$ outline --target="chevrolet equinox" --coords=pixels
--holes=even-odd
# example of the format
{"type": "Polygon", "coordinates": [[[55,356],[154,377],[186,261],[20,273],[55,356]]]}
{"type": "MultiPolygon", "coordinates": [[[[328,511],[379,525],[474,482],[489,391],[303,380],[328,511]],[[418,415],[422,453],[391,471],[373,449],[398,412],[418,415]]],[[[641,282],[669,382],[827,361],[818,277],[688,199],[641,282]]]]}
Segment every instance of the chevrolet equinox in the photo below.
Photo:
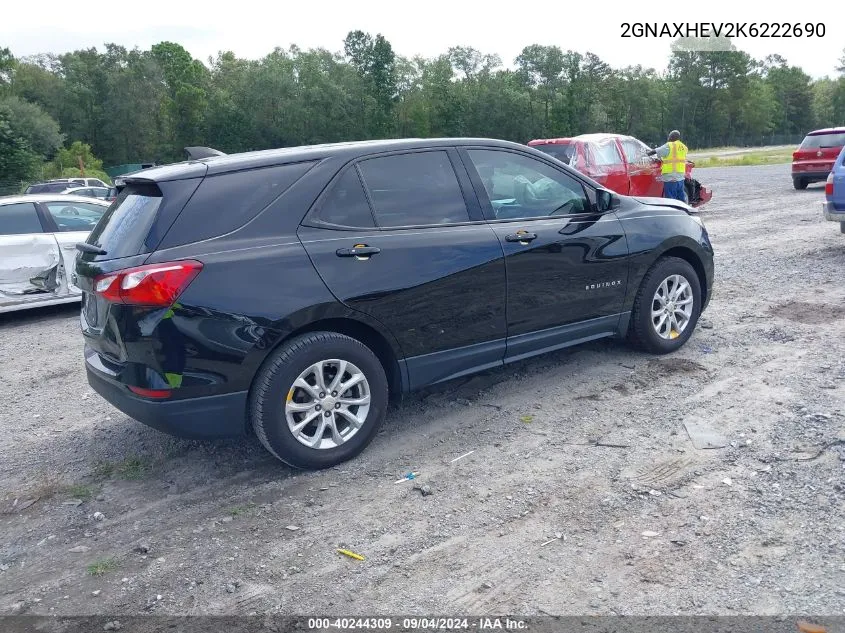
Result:
{"type": "Polygon", "coordinates": [[[118,180],[118,195],[85,242],[77,245],[76,282],[83,292],[81,316],[88,381],[97,392],[126,414],[156,429],[193,438],[243,435],[251,429],[274,456],[299,468],[325,468],[354,457],[372,440],[384,418],[390,396],[602,337],[624,337],[644,351],[664,355],[685,345],[713,291],[713,251],[703,223],[686,204],[672,200],[619,196],[546,154],[521,144],[487,139],[408,139],[318,145],[227,155],[210,150],[205,158],[148,169],[118,180]]]}

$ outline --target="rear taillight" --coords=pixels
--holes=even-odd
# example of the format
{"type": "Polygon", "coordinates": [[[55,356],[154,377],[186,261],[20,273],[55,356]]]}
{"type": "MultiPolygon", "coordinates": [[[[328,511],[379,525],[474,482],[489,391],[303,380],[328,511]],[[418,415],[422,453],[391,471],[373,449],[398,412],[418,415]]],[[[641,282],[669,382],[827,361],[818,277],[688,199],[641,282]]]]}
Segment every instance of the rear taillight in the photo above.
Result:
{"type": "Polygon", "coordinates": [[[833,198],[834,187],[833,182],[834,182],[833,173],[831,172],[828,176],[826,181],[825,188],[825,193],[828,198],[833,198]]]}
{"type": "Polygon", "coordinates": [[[140,266],[98,276],[94,280],[94,291],[109,302],[156,307],[166,307],[172,305],[202,269],[202,263],[194,260],[186,260],[174,262],[140,266]]]}
{"type": "Polygon", "coordinates": [[[798,160],[800,152],[799,151],[795,151],[794,153],[793,151],[792,157],[793,161],[798,160]]]}

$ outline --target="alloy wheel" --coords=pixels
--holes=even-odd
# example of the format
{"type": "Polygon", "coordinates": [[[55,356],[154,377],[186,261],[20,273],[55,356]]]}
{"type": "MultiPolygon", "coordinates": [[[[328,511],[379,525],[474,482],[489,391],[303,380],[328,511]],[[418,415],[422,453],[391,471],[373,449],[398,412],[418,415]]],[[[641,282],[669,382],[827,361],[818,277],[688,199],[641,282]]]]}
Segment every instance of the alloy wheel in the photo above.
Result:
{"type": "Polygon", "coordinates": [[[651,322],[657,335],[666,340],[676,339],[685,331],[692,318],[694,301],[692,288],[688,280],[683,275],[675,274],[665,278],[658,287],[652,300],[651,313],[651,322]]]}
{"type": "Polygon", "coordinates": [[[339,359],[329,359],[315,363],[304,370],[294,382],[286,395],[285,414],[289,430],[300,443],[313,449],[331,449],[345,443],[359,431],[366,421],[370,407],[371,395],[369,382],[363,372],[352,363],[339,359]]]}

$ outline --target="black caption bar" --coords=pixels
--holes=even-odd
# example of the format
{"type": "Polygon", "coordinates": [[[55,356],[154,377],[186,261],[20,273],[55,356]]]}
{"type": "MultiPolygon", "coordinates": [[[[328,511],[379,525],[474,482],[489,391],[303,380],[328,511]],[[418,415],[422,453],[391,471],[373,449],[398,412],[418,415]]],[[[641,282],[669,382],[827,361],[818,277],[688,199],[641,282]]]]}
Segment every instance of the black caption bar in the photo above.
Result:
{"type": "Polygon", "coordinates": [[[726,616],[653,617],[639,616],[597,616],[593,617],[557,616],[534,617],[510,616],[307,616],[301,617],[269,616],[110,616],[0,616],[0,630],[4,633],[94,633],[113,631],[124,633],[294,633],[302,632],[365,631],[372,633],[409,633],[417,631],[518,631],[529,633],[845,633],[845,616],[798,617],[726,616]]]}

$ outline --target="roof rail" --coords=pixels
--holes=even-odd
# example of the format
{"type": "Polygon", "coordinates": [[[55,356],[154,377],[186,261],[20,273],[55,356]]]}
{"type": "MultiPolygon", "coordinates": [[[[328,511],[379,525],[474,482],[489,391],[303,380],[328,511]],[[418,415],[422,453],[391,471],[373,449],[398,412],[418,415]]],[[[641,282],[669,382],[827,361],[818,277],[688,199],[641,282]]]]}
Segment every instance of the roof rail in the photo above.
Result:
{"type": "Polygon", "coordinates": [[[212,148],[201,146],[193,146],[189,147],[185,147],[184,150],[187,160],[197,160],[210,157],[226,155],[222,152],[212,148]]]}

